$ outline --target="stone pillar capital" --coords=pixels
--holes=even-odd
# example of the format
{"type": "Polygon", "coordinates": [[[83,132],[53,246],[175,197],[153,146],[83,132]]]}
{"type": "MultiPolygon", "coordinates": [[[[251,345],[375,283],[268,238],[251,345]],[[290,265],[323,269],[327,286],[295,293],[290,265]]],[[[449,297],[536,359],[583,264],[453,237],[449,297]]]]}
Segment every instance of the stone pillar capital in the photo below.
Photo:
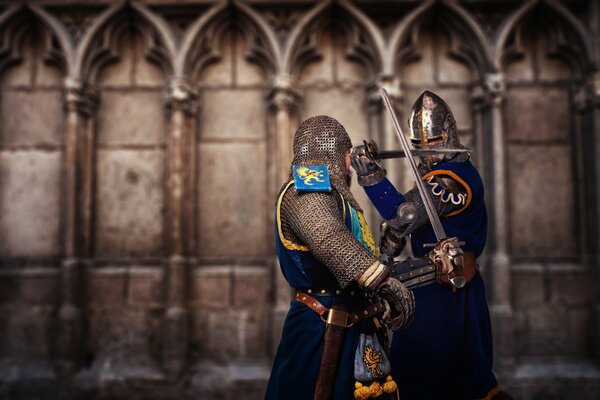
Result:
{"type": "Polygon", "coordinates": [[[504,74],[497,72],[492,73],[484,74],[483,88],[489,99],[492,105],[500,105],[504,99],[504,96],[506,92],[506,83],[504,74]]]}
{"type": "Polygon", "coordinates": [[[97,107],[99,98],[99,92],[91,86],[78,79],[71,78],[67,78],[64,83],[65,95],[65,107],[68,112],[76,112],[81,113],[87,116],[92,116],[97,107]]]}
{"type": "Polygon", "coordinates": [[[294,79],[292,76],[285,74],[281,74],[274,77],[271,82],[268,98],[270,106],[278,110],[283,109],[290,111],[298,107],[301,101],[301,96],[294,79]]]}
{"type": "Polygon", "coordinates": [[[582,85],[577,88],[575,92],[575,102],[578,109],[582,111],[587,109],[596,107],[600,107],[600,72],[596,72],[587,76],[582,85]]]}
{"type": "Polygon", "coordinates": [[[169,109],[173,110],[175,109],[182,110],[190,115],[195,115],[199,107],[199,95],[197,90],[190,84],[188,80],[182,77],[173,77],[169,84],[167,96],[167,105],[169,109]]]}

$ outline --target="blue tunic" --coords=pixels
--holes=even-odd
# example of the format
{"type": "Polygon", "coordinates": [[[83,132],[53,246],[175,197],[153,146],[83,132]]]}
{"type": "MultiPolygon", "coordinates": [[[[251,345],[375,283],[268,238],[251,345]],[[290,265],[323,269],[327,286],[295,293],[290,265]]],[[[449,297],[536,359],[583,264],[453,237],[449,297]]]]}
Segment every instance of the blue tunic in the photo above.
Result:
{"type": "MultiPolygon", "coordinates": [[[[484,398],[497,389],[497,384],[492,368],[492,332],[483,281],[477,273],[474,279],[464,288],[453,293],[451,288],[437,284],[414,289],[416,303],[414,320],[403,330],[394,334],[391,352],[392,374],[399,386],[402,400],[451,399],[473,399],[484,398]]],[[[466,205],[440,219],[448,237],[455,236],[466,242],[462,249],[474,252],[475,258],[480,255],[485,245],[487,234],[487,216],[485,207],[483,183],[476,169],[470,162],[447,162],[437,165],[426,177],[440,175],[452,177],[467,190],[466,205]]],[[[395,218],[397,207],[405,201],[404,196],[396,191],[390,182],[386,179],[376,185],[364,188],[367,194],[384,219],[395,218]]],[[[411,233],[412,248],[416,258],[424,255],[430,250],[424,248],[423,244],[437,242],[434,232],[429,222],[411,233]]]]}
{"type": "MultiPolygon", "coordinates": [[[[284,323],[281,339],[274,362],[265,399],[278,399],[313,400],[323,347],[325,324],[316,313],[300,302],[293,300],[284,323]]],[[[276,231],[276,246],[282,273],[292,288],[314,288],[335,290],[340,288],[332,273],[303,246],[292,242],[286,239],[280,229],[279,207],[284,194],[291,186],[291,182],[280,194],[277,206],[276,231]]],[[[371,322],[365,320],[366,324],[356,325],[346,330],[334,385],[332,399],[347,400],[353,399],[354,383],[354,357],[360,334],[368,330],[374,330],[371,322]]],[[[339,303],[345,304],[351,312],[364,308],[369,304],[360,289],[351,285],[346,291],[355,289],[356,296],[321,296],[313,293],[312,296],[328,308],[339,303]]],[[[358,240],[364,243],[363,236],[367,227],[357,211],[342,197],[344,206],[345,224],[358,240]]]]}

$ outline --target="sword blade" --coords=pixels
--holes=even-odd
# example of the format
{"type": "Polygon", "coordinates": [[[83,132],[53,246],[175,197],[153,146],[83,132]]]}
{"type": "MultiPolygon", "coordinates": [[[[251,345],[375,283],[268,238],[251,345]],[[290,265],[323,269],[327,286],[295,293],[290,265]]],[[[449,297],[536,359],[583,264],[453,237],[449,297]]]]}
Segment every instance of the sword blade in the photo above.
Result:
{"type": "Polygon", "coordinates": [[[447,238],[439,217],[434,207],[431,199],[420,175],[407,140],[401,129],[387,92],[383,87],[380,91],[383,100],[392,120],[395,132],[402,146],[404,154],[411,154],[411,157],[406,157],[409,162],[411,172],[416,181],[416,185],[423,201],[426,211],[438,242],[446,238],[447,238]]]}
{"type": "MultiPolygon", "coordinates": [[[[456,153],[461,153],[468,152],[471,150],[465,149],[411,149],[411,153],[414,156],[433,154],[456,153]]],[[[372,152],[373,158],[380,160],[385,159],[402,158],[406,156],[406,153],[402,150],[383,150],[376,152],[372,152]]]]}

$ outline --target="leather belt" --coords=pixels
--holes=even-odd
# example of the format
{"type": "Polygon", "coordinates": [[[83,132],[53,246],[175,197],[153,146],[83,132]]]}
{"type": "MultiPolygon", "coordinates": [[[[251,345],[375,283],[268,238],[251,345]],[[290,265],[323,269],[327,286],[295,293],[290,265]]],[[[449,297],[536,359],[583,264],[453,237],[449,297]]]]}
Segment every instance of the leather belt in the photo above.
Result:
{"type": "Polygon", "coordinates": [[[368,297],[367,292],[357,289],[338,289],[334,290],[328,289],[303,288],[297,288],[296,290],[305,294],[313,296],[355,296],[368,297]]]}
{"type": "Polygon", "coordinates": [[[368,318],[385,311],[385,307],[382,302],[378,302],[352,313],[343,312],[336,310],[332,312],[318,301],[309,295],[297,290],[295,298],[298,301],[304,304],[320,316],[323,321],[332,324],[348,328],[354,324],[366,318],[368,318]]]}

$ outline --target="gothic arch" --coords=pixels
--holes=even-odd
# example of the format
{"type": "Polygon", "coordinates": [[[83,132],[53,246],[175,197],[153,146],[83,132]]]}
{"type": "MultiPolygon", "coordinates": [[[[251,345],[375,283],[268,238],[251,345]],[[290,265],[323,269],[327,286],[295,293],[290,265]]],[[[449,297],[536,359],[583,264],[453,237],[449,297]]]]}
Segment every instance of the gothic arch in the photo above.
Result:
{"type": "Polygon", "coordinates": [[[445,0],[439,3],[432,0],[422,4],[410,13],[394,30],[390,38],[387,61],[385,68],[386,72],[393,75],[400,67],[418,56],[416,42],[418,38],[418,27],[427,20],[427,16],[438,9],[448,11],[445,25],[439,25],[453,34],[468,37],[468,43],[474,43],[476,47],[463,45],[463,41],[449,34],[449,55],[465,63],[480,76],[489,71],[492,66],[488,40],[479,25],[468,11],[454,2],[445,0]]]}
{"type": "Polygon", "coordinates": [[[349,16],[351,20],[345,22],[335,21],[349,41],[346,47],[346,58],[362,63],[371,73],[372,77],[381,70],[383,63],[383,38],[381,34],[369,18],[352,5],[345,1],[340,2],[339,4],[326,1],[316,6],[300,20],[291,33],[287,43],[283,65],[283,72],[290,75],[295,76],[307,64],[320,57],[318,50],[320,37],[331,22],[329,13],[339,11],[349,16]]]}
{"type": "Polygon", "coordinates": [[[221,55],[217,47],[223,33],[231,27],[225,20],[235,18],[235,28],[239,29],[246,35],[248,49],[246,55],[248,60],[257,64],[269,73],[277,73],[280,69],[280,50],[274,33],[263,18],[250,7],[238,1],[217,3],[195,21],[185,33],[180,49],[175,62],[175,74],[182,76],[192,76],[207,65],[220,59],[221,55]]]}
{"type": "Polygon", "coordinates": [[[115,61],[118,57],[118,42],[125,25],[129,27],[129,23],[133,23],[135,28],[142,33],[147,42],[147,58],[161,67],[166,74],[172,74],[174,69],[172,61],[176,54],[176,42],[173,34],[163,19],[146,8],[136,3],[132,4],[121,2],[110,7],[96,19],[92,25],[85,33],[77,47],[71,74],[71,78],[91,80],[95,77],[105,64],[115,61]],[[121,24],[129,18],[132,19],[125,24],[121,24]]]}
{"type": "Polygon", "coordinates": [[[58,66],[63,74],[67,74],[69,69],[69,62],[72,52],[72,44],[67,32],[61,27],[59,22],[53,17],[38,7],[33,5],[24,6],[22,5],[15,5],[10,7],[0,15],[0,30],[4,31],[3,38],[0,49],[0,73],[9,65],[19,61],[21,58],[21,43],[25,34],[32,28],[32,24],[25,20],[28,16],[41,21],[43,29],[39,31],[43,35],[44,49],[44,57],[46,62],[58,66]]]}
{"type": "Polygon", "coordinates": [[[551,17],[556,18],[556,29],[550,32],[549,38],[551,48],[548,50],[563,54],[560,56],[580,73],[584,74],[594,68],[591,58],[592,50],[592,45],[589,40],[590,34],[570,11],[556,0],[535,0],[525,4],[514,12],[503,25],[497,36],[494,46],[493,63],[495,69],[500,72],[509,62],[521,53],[518,42],[511,44],[509,42],[511,37],[526,18],[537,10],[547,11],[551,17]],[[568,35],[574,40],[568,41],[568,35]],[[573,41],[576,45],[571,45],[573,41]]]}

